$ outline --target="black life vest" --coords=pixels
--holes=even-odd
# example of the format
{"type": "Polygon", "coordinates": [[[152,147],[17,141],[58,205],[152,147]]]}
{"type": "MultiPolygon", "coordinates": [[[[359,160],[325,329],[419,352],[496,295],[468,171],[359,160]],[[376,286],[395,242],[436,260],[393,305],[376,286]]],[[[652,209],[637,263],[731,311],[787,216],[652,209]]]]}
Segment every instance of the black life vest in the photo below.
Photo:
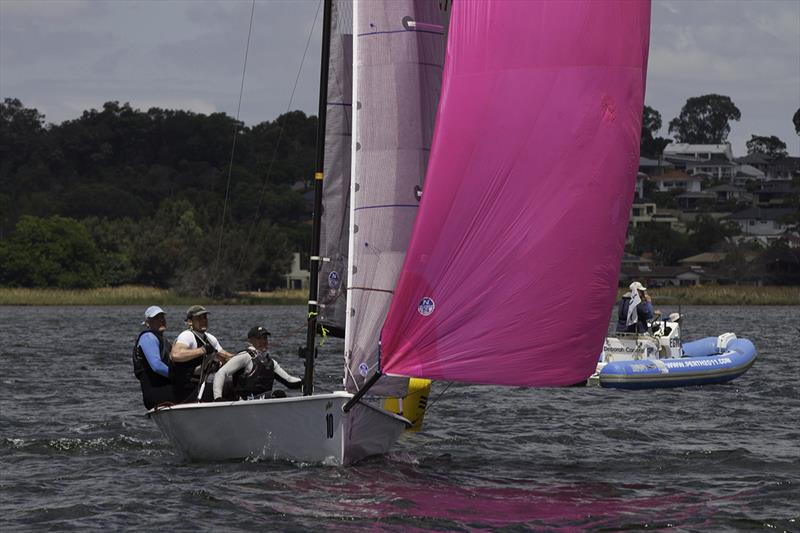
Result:
{"type": "Polygon", "coordinates": [[[260,355],[256,355],[250,350],[247,351],[251,354],[253,365],[253,370],[248,374],[244,368],[233,374],[232,378],[234,395],[239,398],[246,399],[251,396],[257,396],[263,394],[272,390],[275,375],[274,370],[274,361],[270,358],[268,354],[260,355]]]}
{"type": "MultiPolygon", "coordinates": [[[[196,369],[203,361],[203,356],[198,356],[190,360],[179,362],[170,359],[169,368],[170,375],[172,379],[174,392],[175,396],[178,401],[185,401],[197,387],[199,380],[199,375],[194,374],[196,369]]],[[[199,334],[192,330],[197,343],[197,347],[203,347],[210,343],[205,333],[199,334]]],[[[209,370],[207,374],[216,371],[219,367],[215,360],[216,367],[209,370]]]]}
{"type": "Polygon", "coordinates": [[[154,386],[166,385],[170,383],[170,379],[163,376],[155,372],[147,361],[146,357],[139,343],[142,336],[147,333],[151,333],[155,335],[159,343],[160,360],[169,367],[170,361],[169,357],[172,346],[168,340],[164,339],[162,333],[153,331],[148,329],[141,332],[138,336],[135,343],[132,354],[132,359],[134,375],[140,380],[147,377],[154,386]]]}

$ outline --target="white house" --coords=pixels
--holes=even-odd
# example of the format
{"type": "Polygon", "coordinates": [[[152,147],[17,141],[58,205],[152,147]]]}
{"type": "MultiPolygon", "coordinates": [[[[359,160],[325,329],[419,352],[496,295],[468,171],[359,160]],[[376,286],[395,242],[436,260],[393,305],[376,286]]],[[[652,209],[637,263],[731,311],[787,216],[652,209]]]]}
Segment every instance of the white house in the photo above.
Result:
{"type": "Polygon", "coordinates": [[[780,208],[776,207],[768,208],[754,207],[731,214],[728,219],[737,223],[742,231],[742,236],[737,240],[752,240],[767,244],[783,236],[788,227],[781,221],[787,216],[795,212],[792,208],[780,208]]]}
{"type": "Polygon", "coordinates": [[[286,289],[308,289],[310,278],[310,271],[300,268],[300,253],[294,253],[290,272],[284,275],[286,282],[286,289]]]}

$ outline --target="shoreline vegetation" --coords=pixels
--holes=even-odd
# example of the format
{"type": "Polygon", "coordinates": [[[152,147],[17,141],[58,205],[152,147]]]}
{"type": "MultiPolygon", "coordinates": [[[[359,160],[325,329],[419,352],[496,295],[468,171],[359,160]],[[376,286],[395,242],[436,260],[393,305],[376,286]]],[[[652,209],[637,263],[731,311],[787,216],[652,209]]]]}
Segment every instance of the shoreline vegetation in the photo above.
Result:
{"type": "Polygon", "coordinates": [[[240,292],[229,298],[213,298],[180,294],[175,290],[144,286],[127,285],[125,286],[74,290],[70,289],[28,288],[0,288],[0,305],[31,306],[91,306],[114,305],[190,305],[199,303],[221,305],[298,305],[307,304],[309,291],[284,289],[267,292],[240,292]]]}
{"type": "MultiPolygon", "coordinates": [[[[291,290],[285,289],[267,292],[238,292],[235,297],[214,299],[180,294],[173,290],[129,285],[125,286],[77,290],[14,288],[0,288],[0,305],[9,306],[88,306],[111,305],[191,305],[199,302],[220,305],[305,305],[309,296],[306,290],[291,290]]],[[[682,287],[655,288],[649,291],[656,306],[696,305],[800,305],[800,286],[695,286],[682,287]]],[[[618,298],[627,291],[621,288],[618,292],[618,298]]]]}

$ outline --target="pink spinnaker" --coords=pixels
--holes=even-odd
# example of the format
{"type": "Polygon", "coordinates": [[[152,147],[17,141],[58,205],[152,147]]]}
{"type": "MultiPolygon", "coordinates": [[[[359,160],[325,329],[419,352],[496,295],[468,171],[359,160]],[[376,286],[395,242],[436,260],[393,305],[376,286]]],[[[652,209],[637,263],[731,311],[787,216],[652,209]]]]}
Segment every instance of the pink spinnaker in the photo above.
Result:
{"type": "Polygon", "coordinates": [[[637,170],[649,37],[650,4],[646,1],[507,1],[463,0],[453,4],[441,98],[421,205],[401,276],[382,333],[381,365],[383,373],[470,382],[530,386],[563,386],[583,381],[595,370],[614,301],[637,170]]]}

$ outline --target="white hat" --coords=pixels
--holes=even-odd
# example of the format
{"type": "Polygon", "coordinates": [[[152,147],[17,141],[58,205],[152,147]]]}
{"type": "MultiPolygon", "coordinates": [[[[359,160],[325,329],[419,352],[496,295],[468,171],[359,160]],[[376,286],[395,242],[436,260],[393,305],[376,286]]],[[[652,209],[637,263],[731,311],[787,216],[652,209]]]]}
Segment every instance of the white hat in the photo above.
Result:
{"type": "Polygon", "coordinates": [[[646,291],[647,289],[640,282],[636,281],[632,283],[631,283],[629,287],[631,291],[641,290],[642,291],[646,291]]]}
{"type": "Polygon", "coordinates": [[[156,306],[149,306],[145,311],[145,321],[158,315],[159,314],[165,314],[163,310],[160,307],[156,306]]]}

